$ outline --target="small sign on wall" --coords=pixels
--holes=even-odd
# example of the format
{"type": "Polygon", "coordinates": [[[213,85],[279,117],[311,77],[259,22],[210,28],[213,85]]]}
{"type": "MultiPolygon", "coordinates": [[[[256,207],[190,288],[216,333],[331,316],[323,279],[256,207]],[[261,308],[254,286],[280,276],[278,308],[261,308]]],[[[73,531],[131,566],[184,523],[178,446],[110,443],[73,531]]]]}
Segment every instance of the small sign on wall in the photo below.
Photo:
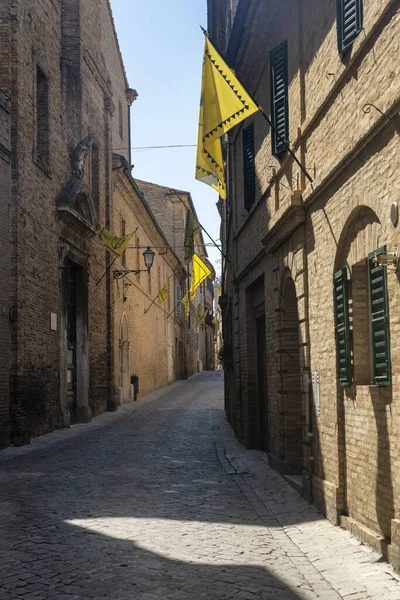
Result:
{"type": "Polygon", "coordinates": [[[312,381],[313,399],[316,416],[320,416],[320,376],[318,371],[314,371],[313,373],[312,371],[312,381]]]}
{"type": "Polygon", "coordinates": [[[53,331],[57,331],[57,314],[55,313],[51,313],[51,317],[50,321],[51,330],[53,331]]]}

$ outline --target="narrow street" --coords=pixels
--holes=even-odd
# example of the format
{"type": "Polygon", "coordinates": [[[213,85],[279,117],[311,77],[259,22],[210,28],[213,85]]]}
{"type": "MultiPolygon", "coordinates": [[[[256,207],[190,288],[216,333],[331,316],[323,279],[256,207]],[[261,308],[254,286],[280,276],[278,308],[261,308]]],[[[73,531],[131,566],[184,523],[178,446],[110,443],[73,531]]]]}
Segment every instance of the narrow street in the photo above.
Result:
{"type": "Polygon", "coordinates": [[[31,446],[7,449],[0,454],[0,600],[68,600],[105,599],[109,600],[204,599],[332,600],[342,598],[350,600],[400,600],[400,581],[394,571],[371,550],[362,546],[345,531],[333,526],[270,469],[263,453],[246,450],[236,441],[225,419],[223,408],[223,378],[221,373],[209,372],[170,386],[113,413],[105,414],[86,425],[79,425],[34,440],[31,446]]]}

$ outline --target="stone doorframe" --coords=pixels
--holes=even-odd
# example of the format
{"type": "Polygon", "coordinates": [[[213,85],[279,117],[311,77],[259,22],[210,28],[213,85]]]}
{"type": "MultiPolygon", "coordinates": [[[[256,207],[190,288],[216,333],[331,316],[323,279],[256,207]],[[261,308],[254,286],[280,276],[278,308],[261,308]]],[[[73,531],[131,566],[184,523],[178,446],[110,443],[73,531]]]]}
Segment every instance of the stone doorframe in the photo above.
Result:
{"type": "Polygon", "coordinates": [[[67,364],[68,350],[65,291],[65,267],[68,262],[77,267],[77,312],[76,325],[77,329],[76,360],[76,422],[81,423],[91,421],[92,411],[89,405],[89,347],[88,330],[89,326],[88,287],[90,247],[90,240],[97,232],[97,213],[93,202],[91,190],[84,178],[85,174],[85,161],[93,145],[97,140],[95,136],[89,135],[77,144],[72,143],[69,151],[71,162],[71,178],[66,183],[56,200],[56,207],[60,225],[59,250],[59,266],[60,275],[59,279],[60,301],[60,405],[62,417],[62,424],[65,428],[71,424],[71,418],[67,405],[67,364]]]}
{"type": "Polygon", "coordinates": [[[59,245],[60,259],[60,289],[61,293],[60,326],[60,400],[63,426],[68,427],[71,423],[71,416],[67,404],[67,368],[68,346],[66,311],[65,268],[69,262],[77,267],[77,291],[76,344],[76,423],[84,423],[91,420],[92,411],[89,405],[89,351],[88,328],[88,280],[89,266],[87,257],[84,258],[63,240],[59,245]]]}

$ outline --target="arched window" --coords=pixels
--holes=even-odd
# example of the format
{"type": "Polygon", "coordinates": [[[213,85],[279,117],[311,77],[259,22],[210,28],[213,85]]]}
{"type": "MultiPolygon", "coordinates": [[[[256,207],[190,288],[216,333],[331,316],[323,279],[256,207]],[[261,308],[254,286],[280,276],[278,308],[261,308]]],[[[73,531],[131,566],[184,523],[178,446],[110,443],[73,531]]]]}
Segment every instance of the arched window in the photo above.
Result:
{"type": "Polygon", "coordinates": [[[344,387],[354,385],[390,385],[391,381],[389,323],[389,318],[386,267],[378,263],[375,257],[386,252],[385,247],[379,248],[380,223],[376,214],[369,207],[361,206],[353,212],[344,228],[340,239],[335,263],[334,284],[334,298],[335,328],[339,382],[344,387]]]}

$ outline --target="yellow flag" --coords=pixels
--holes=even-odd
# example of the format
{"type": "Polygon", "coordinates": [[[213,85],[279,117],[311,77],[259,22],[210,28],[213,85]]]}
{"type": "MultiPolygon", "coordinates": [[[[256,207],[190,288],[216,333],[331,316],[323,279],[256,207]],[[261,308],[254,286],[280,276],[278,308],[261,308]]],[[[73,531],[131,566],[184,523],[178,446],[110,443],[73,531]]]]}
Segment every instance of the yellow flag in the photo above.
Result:
{"type": "Polygon", "coordinates": [[[192,270],[192,281],[190,291],[191,298],[194,298],[196,290],[203,281],[211,274],[211,270],[207,266],[196,253],[193,255],[192,270]]]}
{"type": "Polygon", "coordinates": [[[206,309],[204,313],[202,312],[201,303],[199,303],[196,310],[196,314],[197,322],[199,323],[203,322],[208,313],[208,309],[206,309]]]}
{"type": "Polygon", "coordinates": [[[158,292],[157,297],[160,302],[163,303],[166,301],[168,295],[167,288],[167,284],[166,282],[162,289],[158,292]]]}
{"type": "Polygon", "coordinates": [[[222,288],[219,284],[218,286],[217,284],[218,294],[219,297],[222,296],[222,288]]]}
{"type": "Polygon", "coordinates": [[[222,199],[226,199],[226,187],[221,142],[220,138],[232,128],[259,110],[257,106],[207,37],[206,36],[204,53],[200,108],[196,171],[196,179],[206,183],[218,191],[222,199]]]}
{"type": "Polygon", "coordinates": [[[181,302],[183,303],[185,311],[186,316],[188,316],[190,312],[190,306],[189,293],[187,293],[182,297],[181,302]]]}
{"type": "Polygon", "coordinates": [[[122,255],[134,233],[134,232],[128,234],[122,237],[118,237],[114,234],[110,232],[105,228],[103,228],[100,233],[100,238],[107,249],[114,254],[118,256],[122,255]]]}

